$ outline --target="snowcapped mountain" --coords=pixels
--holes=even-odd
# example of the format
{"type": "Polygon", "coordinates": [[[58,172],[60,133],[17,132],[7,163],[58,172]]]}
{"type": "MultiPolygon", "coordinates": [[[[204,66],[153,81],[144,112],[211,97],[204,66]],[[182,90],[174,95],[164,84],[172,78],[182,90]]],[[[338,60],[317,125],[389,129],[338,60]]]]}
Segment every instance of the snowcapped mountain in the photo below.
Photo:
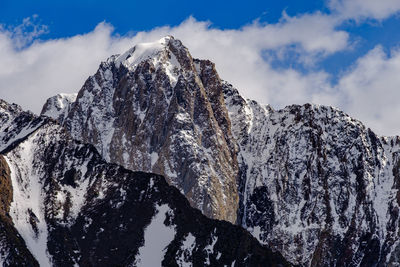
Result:
{"type": "Polygon", "coordinates": [[[163,177],[155,174],[131,171],[112,163],[107,163],[92,145],[76,141],[54,120],[44,116],[40,117],[24,112],[17,106],[2,102],[0,113],[2,121],[14,121],[1,131],[8,133],[12,128],[13,136],[1,143],[4,148],[0,160],[0,261],[6,266],[118,266],[262,266],[290,266],[281,255],[263,246],[245,230],[228,222],[209,219],[193,208],[182,194],[175,187],[168,185],[163,177]],[[25,116],[23,122],[17,125],[21,116],[25,116]]]}
{"type": "Polygon", "coordinates": [[[79,93],[74,95],[61,94],[49,99],[43,107],[42,117],[23,111],[19,106],[0,101],[0,260],[4,265],[33,266],[70,266],[76,264],[84,266],[151,266],[155,265],[172,266],[241,266],[288,265],[279,252],[290,262],[306,266],[400,266],[399,206],[400,202],[400,137],[379,137],[361,123],[335,108],[308,104],[290,106],[279,110],[244,99],[232,85],[221,80],[212,61],[193,59],[181,42],[169,36],[156,42],[137,45],[122,55],[113,56],[101,64],[98,71],[86,81],[79,93]]]}
{"type": "MultiPolygon", "coordinates": [[[[76,101],[66,106],[69,115],[57,119],[74,138],[93,144],[106,160],[133,170],[149,171],[164,175],[169,183],[179,189],[191,203],[209,217],[235,222],[248,230],[261,242],[279,251],[292,262],[308,266],[400,266],[399,209],[400,198],[399,189],[399,149],[400,139],[396,137],[379,137],[357,120],[334,108],[307,104],[302,106],[292,105],[278,111],[241,97],[237,90],[219,78],[214,65],[210,61],[193,59],[182,43],[169,36],[154,43],[140,44],[121,55],[113,56],[101,64],[97,73],[89,78],[79,92],[76,101]]],[[[48,105],[43,112],[53,109],[48,105]]]]}
{"type": "MultiPolygon", "coordinates": [[[[107,161],[119,164],[131,170],[157,173],[165,176],[170,184],[176,186],[187,198],[193,206],[200,209],[209,217],[235,222],[238,205],[237,180],[238,176],[237,147],[231,135],[229,118],[224,102],[221,82],[212,63],[208,61],[195,61],[181,42],[171,37],[166,37],[154,43],[139,44],[122,55],[111,57],[101,64],[96,74],[88,78],[78,95],[75,102],[70,105],[68,115],[61,122],[74,138],[94,145],[107,161]]],[[[48,114],[56,108],[51,106],[54,101],[48,101],[41,114],[48,114]]]]}

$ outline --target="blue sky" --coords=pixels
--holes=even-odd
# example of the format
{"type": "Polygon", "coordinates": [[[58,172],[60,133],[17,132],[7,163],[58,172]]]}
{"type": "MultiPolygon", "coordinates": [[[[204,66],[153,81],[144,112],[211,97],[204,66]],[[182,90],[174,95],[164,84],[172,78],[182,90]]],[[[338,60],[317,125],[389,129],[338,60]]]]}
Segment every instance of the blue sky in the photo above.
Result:
{"type": "Polygon", "coordinates": [[[0,97],[37,112],[47,97],[62,92],[77,92],[87,77],[95,72],[100,61],[115,53],[120,53],[139,42],[156,40],[166,34],[171,34],[183,41],[194,57],[207,58],[215,62],[221,77],[235,85],[243,95],[279,108],[292,103],[302,104],[308,102],[335,106],[364,122],[379,133],[389,135],[400,133],[396,117],[400,117],[400,106],[396,103],[400,95],[400,81],[397,74],[400,69],[400,0],[377,0],[273,1],[191,1],[97,1],[93,0],[73,1],[19,1],[1,0],[0,8],[0,97]]]}
{"type": "Polygon", "coordinates": [[[199,2],[174,0],[170,1],[123,1],[119,0],[109,1],[83,0],[59,1],[61,0],[50,1],[36,0],[38,1],[25,0],[21,1],[4,0],[0,1],[0,16],[2,24],[20,24],[23,18],[29,17],[35,14],[39,15],[42,23],[49,25],[50,31],[44,38],[54,38],[70,36],[91,31],[100,21],[107,21],[115,27],[115,31],[120,34],[125,34],[130,31],[139,31],[150,30],[161,25],[177,25],[190,16],[202,21],[207,20],[211,21],[214,27],[223,28],[238,28],[257,19],[271,23],[278,21],[284,9],[288,14],[294,15],[321,10],[329,12],[325,7],[324,1],[317,0],[313,1],[300,1],[296,0],[278,1],[269,1],[249,0],[245,3],[241,1],[224,1],[206,0],[199,2]]]}

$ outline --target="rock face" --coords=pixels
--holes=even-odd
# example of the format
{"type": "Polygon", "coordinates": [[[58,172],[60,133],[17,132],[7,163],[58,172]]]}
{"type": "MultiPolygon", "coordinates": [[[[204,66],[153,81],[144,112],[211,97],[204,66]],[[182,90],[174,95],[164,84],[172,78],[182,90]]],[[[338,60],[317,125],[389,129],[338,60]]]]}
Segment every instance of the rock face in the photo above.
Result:
{"type": "Polygon", "coordinates": [[[260,241],[279,251],[290,261],[307,266],[400,266],[399,205],[400,164],[399,159],[400,137],[379,137],[357,120],[334,108],[314,105],[294,105],[278,110],[244,99],[235,88],[220,79],[211,61],[192,59],[186,48],[177,40],[167,37],[155,43],[138,45],[120,56],[114,56],[101,64],[97,73],[88,79],[73,103],[68,106],[68,115],[59,121],[74,138],[93,144],[106,160],[133,170],[149,171],[165,175],[169,183],[183,192],[193,207],[198,207],[206,216],[235,222],[248,230],[260,241]]]}
{"type": "MultiPolygon", "coordinates": [[[[209,219],[193,208],[179,190],[169,185],[162,176],[143,172],[133,172],[115,164],[107,163],[92,145],[73,140],[67,132],[53,120],[42,118],[45,122],[34,131],[18,139],[18,143],[4,149],[4,158],[0,157],[1,196],[0,201],[0,255],[3,263],[7,266],[37,266],[37,262],[42,266],[130,266],[225,266],[291,266],[281,255],[263,246],[250,234],[242,228],[227,222],[209,219]],[[11,230],[3,228],[3,222],[7,223],[11,230]]],[[[32,118],[33,122],[39,118],[32,118]]]]}
{"type": "Polygon", "coordinates": [[[233,87],[226,85],[225,90],[226,101],[232,121],[233,132],[240,148],[239,163],[241,170],[241,207],[239,219],[242,225],[261,241],[270,245],[280,251],[292,262],[314,266],[387,266],[390,262],[398,264],[397,254],[399,238],[399,157],[399,138],[380,138],[358,121],[334,108],[307,104],[302,106],[295,105],[276,111],[268,106],[262,106],[253,101],[244,100],[233,87]]]}
{"type": "Polygon", "coordinates": [[[36,260],[26,247],[25,243],[13,225],[9,212],[10,212],[10,207],[13,197],[13,193],[11,181],[10,170],[4,157],[0,155],[0,261],[3,266],[39,266],[36,260]]]}
{"type": "Polygon", "coordinates": [[[177,40],[169,36],[155,43],[139,44],[121,56],[114,56],[101,64],[98,71],[85,82],[63,123],[66,128],[74,138],[94,145],[107,161],[119,164],[131,170],[152,172],[164,175],[170,184],[181,190],[193,206],[198,208],[209,217],[235,222],[238,205],[237,180],[238,168],[236,156],[237,148],[231,134],[230,122],[223,98],[222,83],[212,63],[208,61],[194,61],[186,48],[177,40]]]}
{"type": "Polygon", "coordinates": [[[66,116],[67,116],[70,109],[72,103],[76,100],[77,95],[78,94],[75,93],[71,94],[58,94],[48,99],[47,100],[42,109],[41,114],[52,118],[59,121],[63,121],[66,116]]]}
{"type": "Polygon", "coordinates": [[[14,147],[24,138],[33,132],[50,119],[45,117],[38,117],[33,114],[34,113],[23,111],[21,107],[15,104],[9,104],[3,100],[0,99],[0,153],[4,153],[6,149],[10,149],[14,147]]]}

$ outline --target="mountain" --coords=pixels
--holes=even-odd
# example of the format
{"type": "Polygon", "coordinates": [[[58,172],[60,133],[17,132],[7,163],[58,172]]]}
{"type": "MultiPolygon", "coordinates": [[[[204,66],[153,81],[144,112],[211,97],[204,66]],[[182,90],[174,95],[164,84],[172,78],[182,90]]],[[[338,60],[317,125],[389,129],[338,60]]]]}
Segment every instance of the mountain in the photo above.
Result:
{"type": "Polygon", "coordinates": [[[240,223],[262,242],[266,243],[280,251],[291,261],[313,266],[387,266],[388,262],[397,263],[399,235],[399,157],[400,139],[396,137],[379,137],[357,120],[334,108],[307,104],[302,106],[296,105],[289,106],[282,110],[274,111],[270,106],[263,106],[253,101],[244,100],[235,89],[228,85],[225,90],[225,98],[232,121],[234,135],[241,150],[238,157],[242,175],[240,192],[242,197],[240,223]]]}
{"type": "Polygon", "coordinates": [[[243,98],[233,86],[221,80],[212,61],[193,59],[181,42],[171,37],[166,37],[155,43],[140,44],[121,55],[113,56],[101,64],[97,73],[89,78],[79,92],[76,101],[68,105],[68,115],[57,119],[74,138],[94,145],[106,160],[136,171],[151,171],[165,176],[169,184],[178,188],[192,205],[209,217],[235,222],[249,231],[261,242],[279,251],[292,262],[309,266],[396,266],[400,264],[399,229],[399,137],[380,137],[361,123],[335,108],[308,104],[288,106],[280,111],[243,98]]]}
{"type": "Polygon", "coordinates": [[[20,107],[2,102],[0,117],[8,122],[8,127],[1,130],[6,133],[12,131],[14,135],[1,144],[3,148],[0,158],[0,242],[0,260],[6,266],[104,266],[225,266],[291,266],[281,255],[263,246],[245,230],[228,222],[210,219],[201,214],[199,210],[192,208],[184,196],[174,187],[169,185],[162,176],[156,174],[130,171],[118,165],[106,162],[92,145],[75,140],[54,120],[44,116],[40,117],[22,111],[20,107]],[[21,124],[21,116],[25,118],[21,124]]]}
{"type": "MultiPolygon", "coordinates": [[[[136,171],[154,172],[165,176],[169,183],[177,187],[187,198],[193,207],[200,208],[208,217],[235,222],[238,205],[237,181],[238,177],[237,148],[230,131],[230,122],[224,101],[221,83],[212,63],[208,61],[194,61],[188,51],[180,42],[171,37],[166,37],[154,43],[139,44],[122,55],[111,57],[101,64],[96,74],[87,79],[66,117],[60,121],[74,138],[94,145],[106,160],[136,171]]],[[[54,108],[50,105],[46,105],[41,114],[49,114],[54,108]]]]}

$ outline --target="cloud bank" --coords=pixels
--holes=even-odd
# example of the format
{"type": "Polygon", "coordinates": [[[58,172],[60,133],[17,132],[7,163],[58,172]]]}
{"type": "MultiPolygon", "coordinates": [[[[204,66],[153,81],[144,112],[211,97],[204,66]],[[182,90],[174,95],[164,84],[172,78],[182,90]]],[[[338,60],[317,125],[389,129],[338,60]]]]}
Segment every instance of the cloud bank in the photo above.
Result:
{"type": "Polygon", "coordinates": [[[243,95],[261,102],[270,104],[277,109],[289,104],[301,104],[309,102],[336,106],[362,121],[378,133],[388,135],[400,134],[400,126],[395,121],[400,115],[400,106],[395,102],[400,96],[400,51],[395,49],[388,54],[379,45],[358,59],[356,63],[341,76],[336,84],[331,83],[330,74],[322,70],[313,70],[302,72],[292,67],[278,68],[273,66],[273,59],[285,60],[295,51],[297,61],[306,68],[335,53],[353,49],[349,34],[342,30],[338,30],[338,26],[345,21],[351,19],[359,22],[365,19],[381,20],[399,12],[400,6],[392,0],[380,2],[381,6],[377,9],[373,1],[347,1],[333,0],[329,2],[332,14],[318,12],[291,17],[284,13],[279,23],[269,24],[256,22],[234,30],[224,30],[213,28],[211,23],[189,18],[176,27],[159,27],[147,32],[142,32],[120,36],[114,34],[112,25],[102,22],[92,32],[67,38],[43,41],[34,39],[47,30],[46,26],[35,25],[30,18],[22,24],[30,27],[31,31],[23,30],[22,26],[12,28],[0,27],[0,97],[8,101],[17,103],[37,113],[47,98],[61,92],[69,93],[79,91],[86,78],[97,70],[99,63],[111,55],[121,53],[140,42],[153,41],[170,34],[181,40],[189,49],[194,57],[210,59],[215,62],[221,77],[236,86],[243,95]]]}

